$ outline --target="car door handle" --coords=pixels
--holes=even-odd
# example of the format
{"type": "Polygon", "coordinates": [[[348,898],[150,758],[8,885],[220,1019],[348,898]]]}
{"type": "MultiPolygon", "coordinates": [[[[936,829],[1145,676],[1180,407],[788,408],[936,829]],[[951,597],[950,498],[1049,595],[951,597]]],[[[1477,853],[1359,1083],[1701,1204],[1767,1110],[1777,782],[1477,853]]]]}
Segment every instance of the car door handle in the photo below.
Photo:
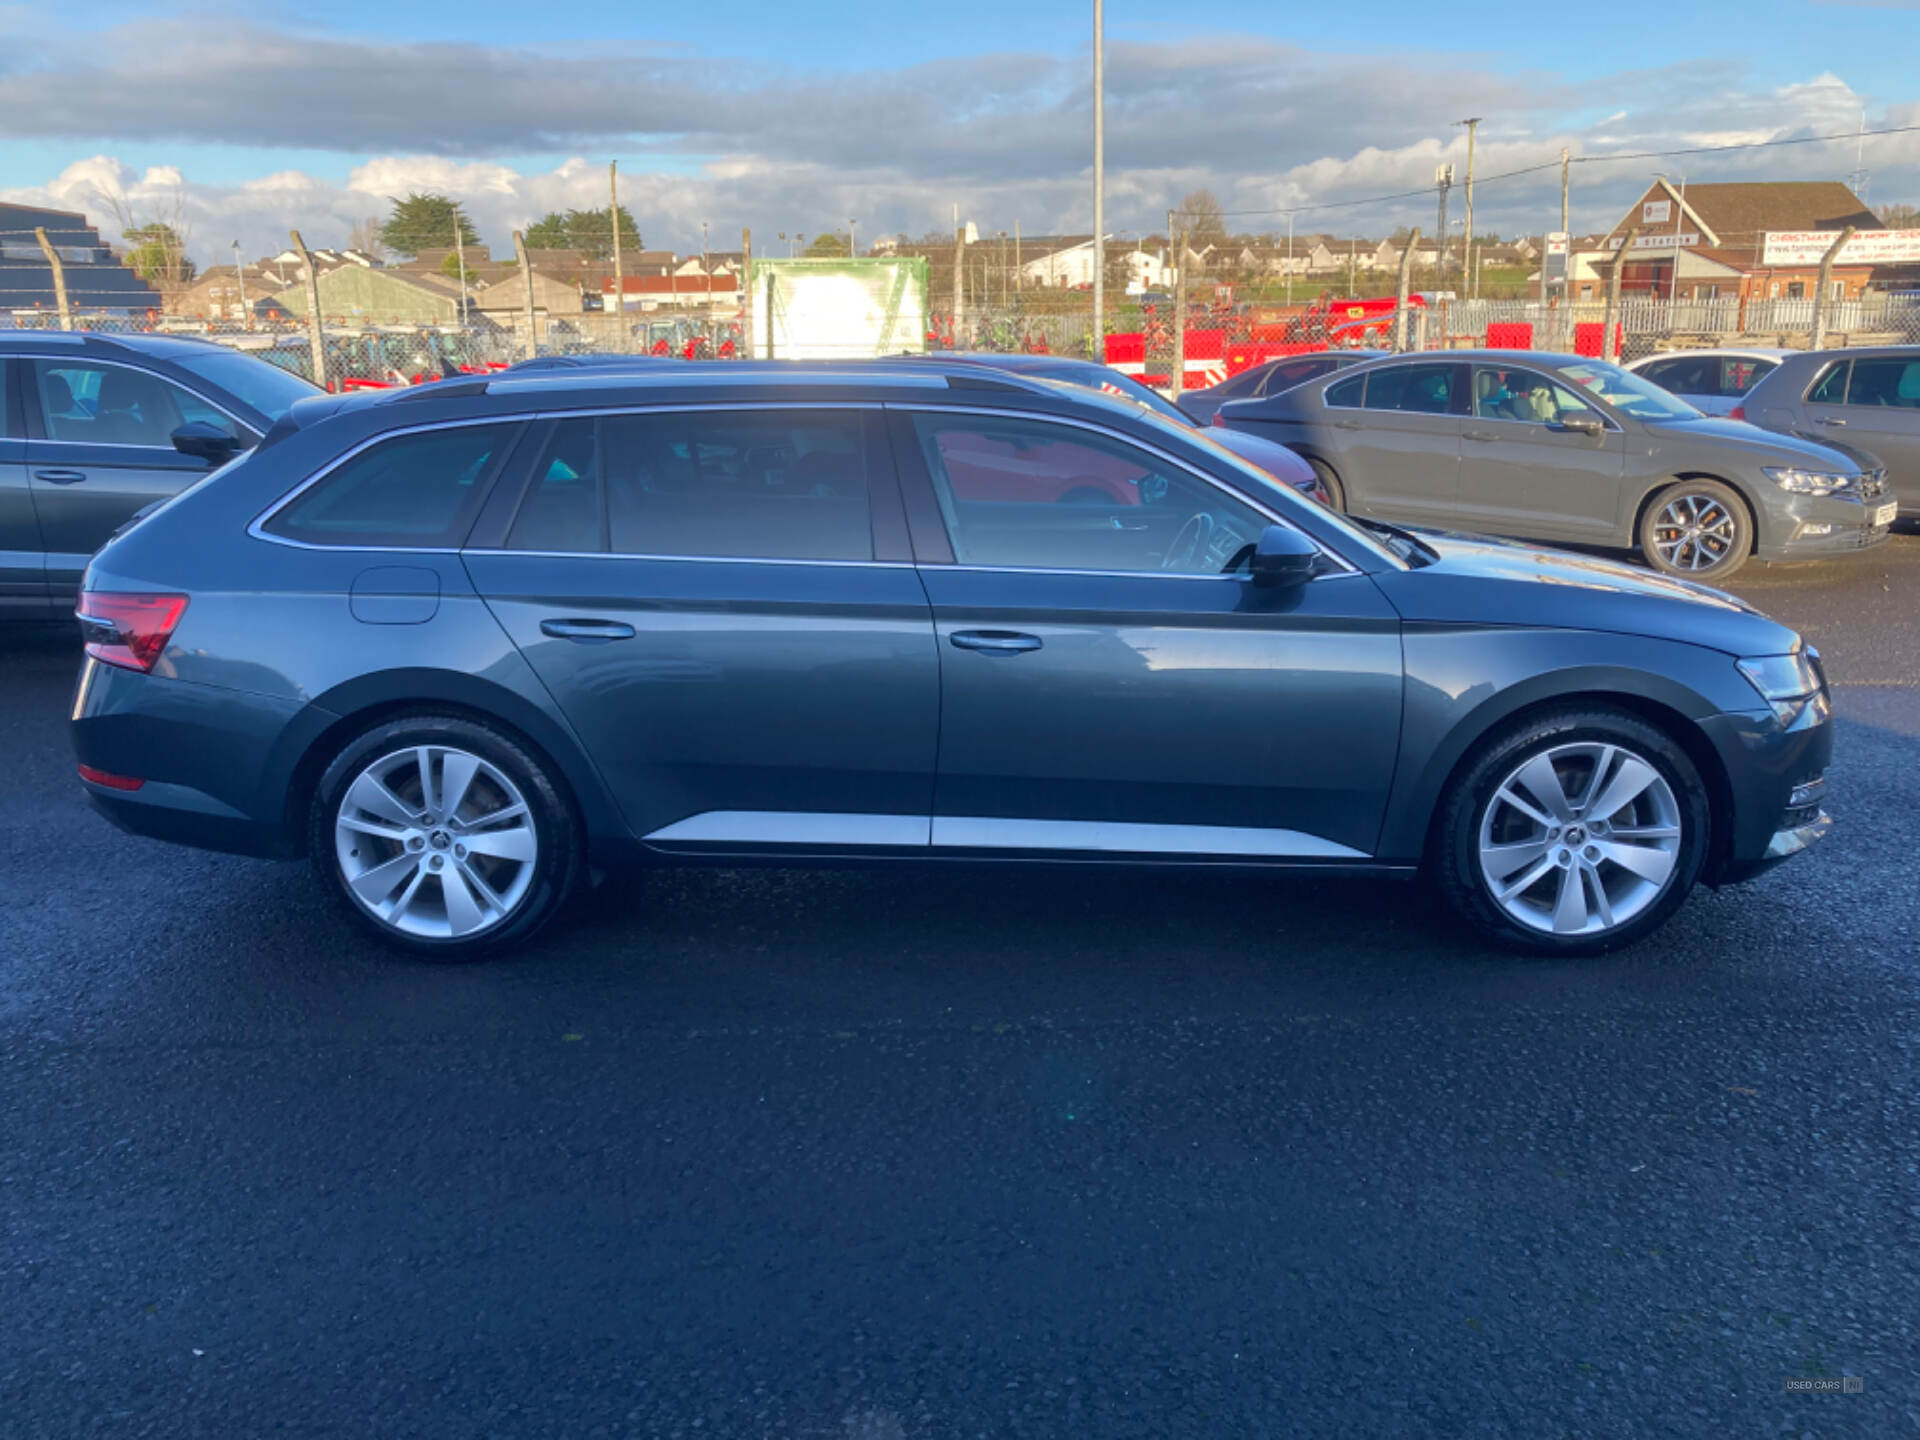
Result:
{"type": "Polygon", "coordinates": [[[1357,430],[1361,428],[1361,423],[1357,421],[1343,419],[1334,421],[1334,428],[1346,430],[1357,430]]]}
{"type": "Polygon", "coordinates": [[[596,619],[550,619],[541,621],[540,629],[546,636],[584,643],[594,643],[635,637],[636,631],[632,625],[621,622],[596,619]]]}
{"type": "Polygon", "coordinates": [[[1463,430],[1462,435],[1464,439],[1482,442],[1494,442],[1498,437],[1492,432],[1477,430],[1463,430]]]}
{"type": "Polygon", "coordinates": [[[1840,427],[1845,427],[1848,423],[1844,418],[1832,417],[1815,417],[1816,423],[1824,425],[1840,427]]]}
{"type": "Polygon", "coordinates": [[[34,478],[47,483],[65,485],[83,482],[86,478],[85,472],[71,469],[38,469],[33,472],[34,478]]]}
{"type": "Polygon", "coordinates": [[[1009,655],[1040,650],[1043,642],[1039,637],[1018,632],[995,630],[969,630],[952,632],[948,641],[955,647],[992,655],[1009,655]]]}

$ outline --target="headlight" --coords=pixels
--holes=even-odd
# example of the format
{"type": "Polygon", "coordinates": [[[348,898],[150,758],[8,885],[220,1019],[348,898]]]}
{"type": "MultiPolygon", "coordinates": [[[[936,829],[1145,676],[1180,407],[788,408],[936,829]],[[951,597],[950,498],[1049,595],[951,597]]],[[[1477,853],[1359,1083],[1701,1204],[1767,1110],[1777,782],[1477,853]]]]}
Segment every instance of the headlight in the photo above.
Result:
{"type": "Polygon", "coordinates": [[[1819,665],[1817,652],[1808,647],[1787,655],[1741,658],[1736,666],[1755,689],[1769,704],[1783,725],[1790,726],[1810,699],[1820,693],[1824,687],[1824,678],[1819,665]]]}
{"type": "Polygon", "coordinates": [[[1762,474],[1788,492],[1820,497],[1851,489],[1856,485],[1858,477],[1851,474],[1809,470],[1796,467],[1762,467],[1762,474]]]}

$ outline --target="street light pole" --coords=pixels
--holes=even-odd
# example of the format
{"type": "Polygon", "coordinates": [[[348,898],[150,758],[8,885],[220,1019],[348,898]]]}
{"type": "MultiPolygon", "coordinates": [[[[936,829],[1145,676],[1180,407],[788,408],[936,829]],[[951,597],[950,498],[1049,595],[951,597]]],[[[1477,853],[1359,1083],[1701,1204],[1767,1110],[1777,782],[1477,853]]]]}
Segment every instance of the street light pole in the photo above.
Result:
{"type": "Polygon", "coordinates": [[[1104,19],[1103,0],[1093,0],[1093,170],[1094,192],[1092,257],[1093,261],[1093,312],[1094,358],[1099,364],[1105,361],[1104,332],[1104,19]]]}
{"type": "Polygon", "coordinates": [[[1473,186],[1476,131],[1482,117],[1470,117],[1455,123],[1468,127],[1468,151],[1465,195],[1466,217],[1464,244],[1464,257],[1466,268],[1463,274],[1463,282],[1471,288],[1471,298],[1477,299],[1478,284],[1477,273],[1473,265],[1474,232],[1473,227],[1473,186]]]}

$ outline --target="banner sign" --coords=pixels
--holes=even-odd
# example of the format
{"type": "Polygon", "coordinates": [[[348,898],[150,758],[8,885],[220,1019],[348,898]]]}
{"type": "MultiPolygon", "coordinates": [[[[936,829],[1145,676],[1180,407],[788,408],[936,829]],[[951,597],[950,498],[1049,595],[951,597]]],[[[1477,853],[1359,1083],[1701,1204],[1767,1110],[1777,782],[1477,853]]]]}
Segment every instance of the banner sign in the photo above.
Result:
{"type": "MultiPolygon", "coordinates": [[[[1867,231],[1855,235],[1840,252],[1836,263],[1844,265],[1888,264],[1920,261],[1920,229],[1867,231]]],[[[1762,249],[1762,263],[1767,266],[1818,266],[1837,236],[1835,231],[1802,231],[1798,232],[1766,232],[1762,249]]]]}
{"type": "MultiPolygon", "coordinates": [[[[1696,231],[1676,234],[1641,234],[1634,239],[1633,250],[1651,249],[1690,248],[1700,245],[1701,237],[1696,231]]],[[[1608,249],[1618,250],[1623,237],[1613,236],[1607,241],[1608,249]]]]}
{"type": "Polygon", "coordinates": [[[1671,202],[1666,200],[1650,201],[1643,204],[1642,224],[1661,224],[1670,222],[1672,210],[1671,202]]]}

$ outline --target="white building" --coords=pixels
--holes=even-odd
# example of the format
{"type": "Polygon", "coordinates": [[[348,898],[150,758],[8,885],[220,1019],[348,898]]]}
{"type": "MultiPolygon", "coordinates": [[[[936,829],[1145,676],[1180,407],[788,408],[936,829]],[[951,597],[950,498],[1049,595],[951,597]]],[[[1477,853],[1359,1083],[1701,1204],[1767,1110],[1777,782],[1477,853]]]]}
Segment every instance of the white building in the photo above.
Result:
{"type": "MultiPolygon", "coordinates": [[[[1095,266],[1093,241],[1090,236],[1084,241],[1048,252],[1021,265],[1022,283],[1026,285],[1091,289],[1095,266]]],[[[1165,289],[1172,284],[1173,270],[1159,254],[1135,248],[1129,249],[1109,238],[1106,247],[1109,264],[1119,262],[1123,256],[1127,269],[1126,294],[1137,294],[1143,291],[1165,289]]]]}

